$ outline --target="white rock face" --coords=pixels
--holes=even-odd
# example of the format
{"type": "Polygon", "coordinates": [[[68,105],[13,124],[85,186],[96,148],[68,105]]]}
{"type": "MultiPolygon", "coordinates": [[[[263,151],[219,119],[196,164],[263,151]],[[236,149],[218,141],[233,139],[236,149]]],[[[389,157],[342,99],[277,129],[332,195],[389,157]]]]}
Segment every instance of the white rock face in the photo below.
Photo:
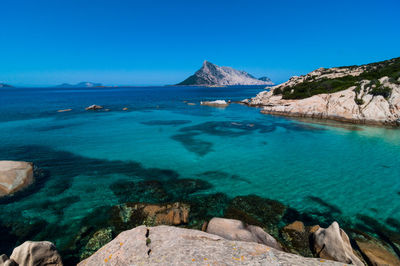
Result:
{"type": "MultiPolygon", "coordinates": [[[[282,99],[282,95],[274,95],[273,92],[276,89],[294,85],[305,80],[305,76],[301,77],[292,77],[289,81],[274,87],[269,91],[265,91],[260,93],[254,98],[244,101],[250,105],[262,106],[263,108],[261,112],[269,114],[283,115],[290,116],[329,119],[340,121],[366,124],[389,125],[400,125],[400,85],[390,82],[388,78],[384,77],[380,79],[381,85],[392,90],[390,97],[386,99],[380,95],[375,96],[370,94],[372,89],[369,85],[369,81],[363,81],[360,86],[360,91],[357,96],[355,91],[356,87],[354,86],[342,91],[330,94],[319,94],[305,99],[293,100],[282,99]],[[363,104],[357,104],[356,99],[360,100],[363,104]]],[[[358,68],[351,72],[347,72],[346,75],[359,75],[359,70],[358,68]]],[[[321,75],[323,76],[332,75],[336,77],[342,75],[342,72],[321,75]]],[[[313,75],[319,71],[316,70],[306,75],[313,75]]]]}
{"type": "Polygon", "coordinates": [[[221,67],[211,63],[207,61],[204,61],[202,68],[193,75],[178,85],[236,85],[273,85],[272,81],[265,77],[258,79],[244,71],[236,70],[230,67],[221,67]]]}
{"type": "Polygon", "coordinates": [[[331,261],[312,258],[306,258],[293,254],[283,252],[264,245],[250,242],[234,241],[227,240],[221,237],[196,230],[186,229],[168,226],[164,226],[150,227],[140,226],[131,230],[122,232],[114,240],[110,242],[87,259],[77,265],[97,266],[106,265],[277,265],[342,265],[344,264],[331,261]]]}
{"type": "Polygon", "coordinates": [[[0,161],[0,197],[3,196],[12,194],[32,184],[33,180],[33,167],[32,163],[19,161],[0,161]]]}

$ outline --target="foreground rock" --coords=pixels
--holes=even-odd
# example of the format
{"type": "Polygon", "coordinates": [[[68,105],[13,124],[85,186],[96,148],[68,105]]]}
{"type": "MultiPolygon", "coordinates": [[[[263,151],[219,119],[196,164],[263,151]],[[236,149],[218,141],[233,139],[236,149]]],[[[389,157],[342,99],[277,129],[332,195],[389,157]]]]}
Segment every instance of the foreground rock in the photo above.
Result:
{"type": "Polygon", "coordinates": [[[96,110],[103,109],[103,106],[97,105],[92,105],[90,106],[85,108],[85,110],[96,110]]]}
{"type": "Polygon", "coordinates": [[[216,100],[214,101],[201,101],[200,104],[203,105],[211,106],[216,107],[226,107],[230,104],[224,100],[216,100]]]}
{"type": "Polygon", "coordinates": [[[281,245],[271,236],[267,233],[260,227],[252,225],[246,225],[242,222],[238,220],[221,218],[212,218],[208,224],[206,232],[212,234],[217,235],[229,240],[233,240],[249,242],[253,242],[267,245],[276,249],[282,250],[281,245]]]}
{"type": "Polygon", "coordinates": [[[0,161],[0,197],[12,194],[28,186],[33,183],[33,164],[28,162],[18,161],[0,161]]]}
{"type": "Polygon", "coordinates": [[[55,266],[63,266],[62,260],[55,247],[51,242],[45,241],[40,242],[26,241],[21,245],[15,248],[12,253],[9,259],[4,255],[0,256],[0,265],[40,266],[50,265],[55,266]]]}
{"type": "Polygon", "coordinates": [[[373,240],[366,241],[360,240],[356,240],[356,242],[361,252],[364,256],[370,265],[400,265],[400,260],[395,255],[388,251],[388,247],[383,247],[382,245],[378,244],[378,241],[371,241],[373,240]]]}
{"type": "Polygon", "coordinates": [[[350,242],[349,238],[345,232],[340,228],[338,222],[334,222],[327,228],[319,228],[313,235],[314,251],[317,257],[333,260],[356,265],[364,265],[361,261],[353,252],[350,242]]]}
{"type": "Polygon", "coordinates": [[[344,264],[324,260],[322,263],[320,259],[306,258],[293,254],[282,252],[262,244],[247,242],[226,240],[219,236],[206,233],[201,231],[165,226],[149,227],[142,226],[123,232],[112,241],[87,259],[79,263],[78,265],[159,265],[232,265],[240,264],[241,265],[342,265],[344,264]]]}
{"type": "Polygon", "coordinates": [[[303,76],[293,77],[288,81],[274,87],[269,91],[260,92],[256,97],[242,102],[253,106],[262,106],[262,113],[298,117],[326,119],[355,123],[400,126],[400,75],[398,71],[400,67],[400,58],[394,59],[367,65],[326,69],[320,68],[303,76]]]}

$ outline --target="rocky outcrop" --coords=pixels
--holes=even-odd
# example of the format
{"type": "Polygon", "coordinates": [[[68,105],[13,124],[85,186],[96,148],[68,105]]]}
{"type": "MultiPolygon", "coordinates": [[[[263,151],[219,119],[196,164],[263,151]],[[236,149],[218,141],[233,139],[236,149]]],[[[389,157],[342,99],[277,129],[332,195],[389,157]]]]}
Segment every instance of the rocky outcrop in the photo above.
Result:
{"type": "Polygon", "coordinates": [[[26,241],[21,245],[15,248],[12,253],[9,259],[6,255],[0,256],[0,265],[5,265],[35,266],[63,266],[62,260],[55,247],[51,242],[46,241],[36,242],[30,241],[26,241]]]}
{"type": "Polygon", "coordinates": [[[211,106],[216,107],[227,107],[229,104],[229,102],[227,102],[224,100],[216,100],[214,101],[201,101],[200,104],[203,105],[211,106]]]}
{"type": "Polygon", "coordinates": [[[217,218],[212,218],[208,224],[206,231],[208,233],[217,235],[229,240],[243,241],[248,242],[253,242],[267,245],[276,249],[282,250],[281,245],[271,236],[267,233],[260,227],[252,225],[246,225],[242,222],[238,220],[231,219],[217,218]]]}
{"type": "Polygon", "coordinates": [[[103,109],[103,107],[99,105],[92,105],[87,107],[86,106],[85,110],[96,110],[103,109]]]}
{"type": "Polygon", "coordinates": [[[306,258],[296,255],[280,251],[262,244],[248,242],[227,240],[222,237],[200,231],[167,226],[148,227],[140,226],[131,230],[123,232],[112,241],[87,259],[79,263],[80,266],[103,265],[213,265],[234,265],[238,264],[243,265],[342,265],[342,263],[311,258],[306,258]]]}
{"type": "Polygon", "coordinates": [[[72,109],[68,108],[70,109],[62,109],[57,111],[58,113],[59,111],[59,113],[72,111],[72,109]]]}
{"type": "Polygon", "coordinates": [[[33,164],[28,162],[18,161],[0,161],[0,197],[12,194],[28,186],[33,183],[33,176],[34,178],[33,169],[33,164]]]}
{"type": "Polygon", "coordinates": [[[236,70],[230,67],[221,67],[211,63],[212,62],[204,61],[202,66],[196,73],[177,85],[204,85],[208,86],[217,85],[221,86],[228,85],[274,85],[269,79],[265,77],[258,79],[251,75],[246,72],[242,71],[236,70]]]}
{"type": "Polygon", "coordinates": [[[364,265],[358,257],[354,254],[349,238],[345,232],[340,228],[338,222],[334,222],[327,228],[319,228],[312,236],[313,244],[314,244],[313,248],[315,253],[317,257],[328,259],[350,264],[359,265],[364,265]]]}
{"type": "Polygon", "coordinates": [[[326,69],[321,68],[302,76],[292,77],[289,81],[273,87],[268,91],[261,92],[256,97],[242,101],[246,105],[262,107],[262,113],[278,115],[324,119],[355,123],[368,124],[400,126],[400,72],[395,72],[400,66],[400,58],[367,65],[326,69]]]}

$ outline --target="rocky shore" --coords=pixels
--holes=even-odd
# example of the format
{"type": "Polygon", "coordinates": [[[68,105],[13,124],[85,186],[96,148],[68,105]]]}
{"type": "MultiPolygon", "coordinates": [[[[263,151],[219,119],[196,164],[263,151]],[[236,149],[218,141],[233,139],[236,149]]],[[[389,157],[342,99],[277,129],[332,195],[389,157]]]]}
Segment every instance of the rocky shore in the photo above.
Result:
{"type": "Polygon", "coordinates": [[[367,65],[326,69],[321,68],[302,76],[295,76],[288,81],[273,87],[269,90],[259,93],[256,97],[242,101],[246,105],[261,107],[261,113],[297,117],[326,119],[352,123],[394,126],[400,126],[400,70],[399,66],[400,58],[367,65]]]}
{"type": "MultiPolygon", "coordinates": [[[[290,241],[309,248],[315,258],[310,258],[288,252],[276,239],[267,233],[260,227],[246,224],[238,220],[219,218],[213,218],[207,225],[203,226],[203,231],[163,225],[153,226],[142,225],[122,232],[114,239],[101,234],[96,233],[94,237],[104,242],[93,250],[94,254],[83,260],[78,265],[82,266],[107,265],[202,265],[206,264],[215,265],[316,265],[366,265],[399,265],[400,261],[397,257],[382,246],[368,242],[357,241],[358,251],[353,250],[349,237],[339,226],[337,222],[332,223],[328,228],[322,228],[315,226],[306,230],[302,222],[298,221],[287,226],[284,232],[290,241]]],[[[63,265],[61,257],[53,244],[47,241],[36,242],[28,241],[15,248],[10,257],[4,254],[0,256],[0,265],[63,265]]],[[[175,223],[181,223],[181,219],[176,220],[172,217],[169,221],[175,223]]],[[[168,224],[168,219],[163,221],[168,224]]]]}
{"type": "MultiPolygon", "coordinates": [[[[253,195],[239,196],[231,198],[222,193],[208,194],[199,193],[211,187],[207,182],[199,179],[175,179],[171,181],[150,180],[136,183],[116,181],[110,188],[119,199],[119,204],[112,206],[100,206],[78,222],[78,228],[68,232],[61,232],[55,228],[46,235],[39,234],[41,230],[46,230],[46,223],[41,224],[30,221],[22,223],[14,222],[10,225],[0,224],[0,236],[8,242],[3,244],[12,245],[0,258],[0,265],[71,265],[131,265],[186,265],[190,264],[199,265],[215,263],[225,265],[235,264],[246,265],[340,265],[346,264],[363,265],[400,265],[400,224],[390,217],[385,221],[378,221],[371,217],[357,215],[352,222],[340,216],[340,209],[318,198],[311,199],[325,208],[301,213],[277,201],[253,195]],[[51,240],[55,233],[68,234],[68,242],[34,242],[26,240],[51,240]]],[[[12,173],[4,166],[0,172],[0,177],[16,177],[21,165],[29,178],[31,163],[6,161],[5,165],[19,166],[13,168],[12,173]]],[[[63,209],[59,202],[55,206],[49,201],[45,208],[63,209]]],[[[25,197],[36,190],[28,188],[23,193],[25,197]]],[[[11,199],[17,196],[12,193],[6,199],[11,199]]]]}

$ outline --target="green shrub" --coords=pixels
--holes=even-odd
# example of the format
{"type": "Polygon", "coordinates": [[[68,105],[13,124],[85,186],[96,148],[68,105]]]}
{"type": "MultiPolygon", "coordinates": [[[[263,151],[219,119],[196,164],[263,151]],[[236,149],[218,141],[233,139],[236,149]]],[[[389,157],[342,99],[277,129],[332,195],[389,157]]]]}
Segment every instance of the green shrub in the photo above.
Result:
{"type": "Polygon", "coordinates": [[[280,88],[276,88],[275,90],[274,88],[273,95],[281,95],[282,93],[282,89],[280,88]]]}
{"type": "Polygon", "coordinates": [[[354,99],[357,105],[363,105],[364,103],[364,101],[365,100],[356,98],[354,99]]]}
{"type": "Polygon", "coordinates": [[[378,87],[372,88],[372,89],[369,93],[375,96],[381,95],[382,96],[386,99],[388,99],[390,96],[392,92],[392,89],[384,86],[380,86],[378,87]]]}
{"type": "MultiPolygon", "coordinates": [[[[325,78],[317,80],[307,80],[292,87],[286,87],[276,92],[274,90],[274,95],[282,93],[282,99],[301,99],[324,93],[332,93],[347,89],[352,86],[357,86],[355,90],[358,95],[361,88],[358,87],[361,80],[372,80],[368,87],[371,88],[373,84],[377,86],[371,90],[373,91],[372,95],[383,95],[385,98],[390,97],[391,90],[387,88],[381,88],[380,83],[378,79],[385,76],[395,79],[397,81],[400,76],[400,57],[389,60],[370,64],[363,66],[365,71],[358,76],[348,76],[332,79],[325,78]]],[[[349,68],[354,68],[357,66],[346,67],[349,68]]]]}

